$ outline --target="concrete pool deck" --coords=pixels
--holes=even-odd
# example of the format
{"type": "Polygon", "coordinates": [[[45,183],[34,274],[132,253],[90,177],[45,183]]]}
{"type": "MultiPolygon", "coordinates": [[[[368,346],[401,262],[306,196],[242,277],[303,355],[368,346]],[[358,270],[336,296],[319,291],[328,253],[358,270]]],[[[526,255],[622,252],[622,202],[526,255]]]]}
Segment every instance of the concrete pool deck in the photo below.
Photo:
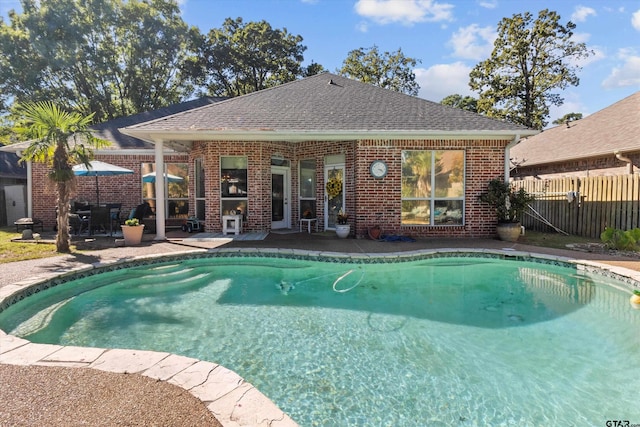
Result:
{"type": "MultiPolygon", "coordinates": [[[[15,291],[16,287],[40,281],[72,270],[130,260],[143,256],[156,256],[214,249],[249,250],[279,250],[285,252],[309,251],[327,253],[397,255],[415,251],[446,250],[482,250],[540,254],[552,258],[572,259],[590,265],[600,266],[615,273],[640,280],[640,258],[555,249],[484,239],[471,240],[453,239],[420,239],[415,242],[383,242],[355,239],[339,239],[332,233],[271,233],[263,240],[254,240],[222,238],[204,234],[190,234],[179,232],[169,232],[167,241],[152,241],[153,235],[147,235],[142,245],[135,247],[114,247],[35,260],[3,264],[0,279],[0,301],[15,291]]],[[[0,363],[25,366],[38,365],[65,367],[88,367],[109,372],[136,373],[182,387],[203,402],[223,426],[259,425],[280,426],[293,426],[298,425],[261,393],[235,373],[214,363],[165,353],[138,350],[100,349],[37,344],[0,332],[0,363]]],[[[36,387],[47,387],[45,383],[32,385],[36,387]]],[[[164,402],[168,411],[171,402],[164,402]]],[[[114,238],[106,243],[114,244],[114,238]]]]}

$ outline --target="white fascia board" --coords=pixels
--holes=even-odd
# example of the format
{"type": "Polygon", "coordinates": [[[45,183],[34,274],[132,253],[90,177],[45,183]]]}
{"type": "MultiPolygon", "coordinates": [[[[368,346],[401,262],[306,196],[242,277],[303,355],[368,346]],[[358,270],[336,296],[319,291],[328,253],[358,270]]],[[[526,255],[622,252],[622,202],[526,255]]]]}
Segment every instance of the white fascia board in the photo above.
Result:
{"type": "Polygon", "coordinates": [[[318,140],[319,141],[333,141],[371,139],[463,139],[513,139],[515,135],[526,136],[536,135],[539,131],[529,130],[508,131],[504,130],[494,131],[442,131],[438,130],[430,131],[387,130],[357,131],[290,131],[284,132],[259,130],[261,131],[219,131],[167,130],[147,131],[123,128],[120,132],[152,143],[156,140],[173,141],[278,141],[298,142],[318,140]]]}

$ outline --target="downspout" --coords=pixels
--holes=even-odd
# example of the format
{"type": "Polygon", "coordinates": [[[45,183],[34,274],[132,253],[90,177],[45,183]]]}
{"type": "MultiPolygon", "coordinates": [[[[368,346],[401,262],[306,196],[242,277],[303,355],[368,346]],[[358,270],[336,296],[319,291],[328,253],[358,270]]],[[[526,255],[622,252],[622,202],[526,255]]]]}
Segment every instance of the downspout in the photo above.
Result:
{"type": "Polygon", "coordinates": [[[508,183],[510,179],[510,149],[516,145],[520,142],[520,134],[516,134],[513,139],[505,148],[504,171],[505,177],[504,181],[508,183]]]}
{"type": "Polygon", "coordinates": [[[633,164],[630,158],[623,156],[619,150],[615,150],[614,153],[617,159],[619,160],[627,163],[627,173],[629,174],[633,174],[633,164]]]}

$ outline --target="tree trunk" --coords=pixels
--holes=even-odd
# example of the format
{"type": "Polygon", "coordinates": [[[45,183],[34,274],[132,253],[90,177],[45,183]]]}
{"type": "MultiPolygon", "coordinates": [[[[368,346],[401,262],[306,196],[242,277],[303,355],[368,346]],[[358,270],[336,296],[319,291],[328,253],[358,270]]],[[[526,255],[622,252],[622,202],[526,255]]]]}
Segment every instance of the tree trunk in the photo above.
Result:
{"type": "Polygon", "coordinates": [[[56,251],[62,253],[70,253],[69,215],[70,199],[70,181],[63,181],[61,182],[57,182],[58,203],[57,224],[58,229],[56,237],[56,251]]]}

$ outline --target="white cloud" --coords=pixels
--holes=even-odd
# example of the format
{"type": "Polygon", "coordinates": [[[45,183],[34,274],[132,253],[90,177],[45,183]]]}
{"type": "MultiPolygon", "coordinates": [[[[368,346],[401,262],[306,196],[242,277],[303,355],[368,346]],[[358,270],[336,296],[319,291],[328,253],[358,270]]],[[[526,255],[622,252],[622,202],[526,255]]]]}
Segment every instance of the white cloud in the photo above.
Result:
{"type": "Polygon", "coordinates": [[[458,29],[447,43],[452,46],[454,51],[453,55],[461,58],[479,60],[489,57],[493,49],[493,43],[497,37],[497,33],[494,27],[479,27],[476,23],[472,25],[458,29]]]}
{"type": "Polygon", "coordinates": [[[471,91],[468,84],[469,80],[470,67],[461,62],[456,62],[449,64],[437,64],[428,68],[418,68],[414,69],[416,80],[420,86],[419,96],[432,101],[439,102],[448,95],[457,94],[464,96],[468,95],[476,97],[478,95],[471,91]]]}
{"type": "Polygon", "coordinates": [[[478,3],[480,6],[489,9],[495,9],[498,5],[498,1],[496,0],[480,0],[478,3]]]}
{"type": "Polygon", "coordinates": [[[406,25],[411,25],[420,22],[429,22],[450,21],[453,19],[452,14],[453,4],[441,3],[431,0],[358,0],[354,7],[357,14],[372,20],[380,24],[387,24],[396,22],[406,25]]]}
{"type": "Polygon", "coordinates": [[[614,67],[609,75],[603,80],[602,85],[603,87],[609,89],[614,88],[634,86],[640,87],[640,56],[636,55],[631,56],[626,56],[625,51],[620,51],[621,55],[625,55],[623,59],[623,64],[618,67],[614,67]]]}
{"type": "Polygon", "coordinates": [[[582,6],[576,6],[576,7],[570,19],[574,22],[584,22],[590,16],[597,16],[596,12],[593,8],[582,6]]]}
{"type": "Polygon", "coordinates": [[[638,10],[632,14],[632,18],[631,22],[633,27],[637,30],[640,31],[640,9],[638,10]]]}

